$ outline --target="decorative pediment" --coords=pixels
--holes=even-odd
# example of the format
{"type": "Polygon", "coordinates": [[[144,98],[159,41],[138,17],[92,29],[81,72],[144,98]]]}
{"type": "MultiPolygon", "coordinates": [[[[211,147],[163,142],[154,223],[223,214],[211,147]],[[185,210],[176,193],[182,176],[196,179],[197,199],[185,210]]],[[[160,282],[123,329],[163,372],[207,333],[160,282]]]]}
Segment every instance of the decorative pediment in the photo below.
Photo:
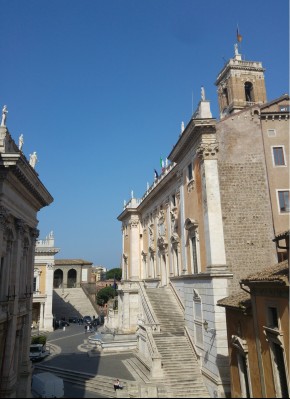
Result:
{"type": "Polygon", "coordinates": [[[189,218],[188,218],[185,220],[184,227],[186,230],[196,229],[198,226],[198,222],[193,219],[189,218]]]}
{"type": "Polygon", "coordinates": [[[246,340],[241,339],[240,337],[236,335],[232,335],[231,340],[231,344],[237,349],[238,349],[241,354],[245,356],[248,352],[248,348],[246,340]]]}

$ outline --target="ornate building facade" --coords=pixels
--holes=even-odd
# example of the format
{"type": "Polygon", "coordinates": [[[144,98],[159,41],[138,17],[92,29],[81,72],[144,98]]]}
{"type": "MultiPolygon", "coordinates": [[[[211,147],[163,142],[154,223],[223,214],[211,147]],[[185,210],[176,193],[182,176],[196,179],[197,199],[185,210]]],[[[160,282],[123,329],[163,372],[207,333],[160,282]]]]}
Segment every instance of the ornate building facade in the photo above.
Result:
{"type": "MultiPolygon", "coordinates": [[[[277,230],[285,230],[289,223],[289,173],[287,169],[289,148],[289,96],[285,95],[267,104],[263,68],[261,62],[243,61],[236,45],[234,57],[228,61],[216,80],[221,117],[219,121],[213,118],[203,90],[201,100],[196,111],[183,131],[168,157],[171,162],[149,188],[141,199],[131,198],[117,218],[122,222],[123,242],[123,278],[119,287],[119,303],[118,324],[120,331],[135,332],[141,317],[149,333],[152,323],[149,319],[144,291],[148,287],[169,287],[184,309],[185,328],[193,344],[195,354],[199,360],[200,368],[211,397],[222,397],[230,393],[226,320],[224,310],[216,302],[234,292],[239,286],[239,281],[250,273],[277,262],[277,250],[272,238],[277,230]],[[281,153],[276,147],[282,147],[285,165],[279,165],[275,161],[281,153]]],[[[143,348],[145,357],[149,352],[144,344],[143,348]]]]}
{"type": "Polygon", "coordinates": [[[52,310],[53,288],[53,270],[55,261],[54,257],[60,250],[54,246],[54,236],[52,231],[44,240],[37,240],[36,244],[35,253],[34,275],[33,280],[33,297],[32,320],[32,324],[33,328],[37,328],[40,330],[53,331],[53,317],[52,310]]]}
{"type": "Polygon", "coordinates": [[[1,196],[0,203],[0,296],[0,396],[6,398],[29,397],[30,393],[32,367],[29,357],[29,351],[31,335],[33,282],[34,266],[35,244],[38,235],[37,224],[38,226],[37,212],[44,207],[49,205],[53,199],[39,178],[37,173],[27,160],[21,150],[17,147],[6,126],[5,117],[3,112],[0,130],[0,178],[1,182],[0,187],[1,196]]]}

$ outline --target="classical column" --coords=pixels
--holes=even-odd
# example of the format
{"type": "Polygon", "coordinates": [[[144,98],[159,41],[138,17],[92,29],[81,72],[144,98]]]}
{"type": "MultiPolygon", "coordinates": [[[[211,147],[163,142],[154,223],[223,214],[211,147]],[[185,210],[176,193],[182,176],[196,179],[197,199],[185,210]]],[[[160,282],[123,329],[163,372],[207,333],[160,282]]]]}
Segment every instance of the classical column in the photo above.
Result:
{"type": "Polygon", "coordinates": [[[53,264],[51,263],[52,264],[47,264],[46,271],[46,290],[45,288],[46,294],[46,298],[44,310],[44,326],[45,330],[52,331],[53,331],[53,323],[52,306],[53,286],[53,264]]]}
{"type": "Polygon", "coordinates": [[[208,271],[219,270],[225,270],[226,266],[226,261],[222,215],[219,182],[217,159],[218,146],[217,142],[203,143],[202,141],[196,152],[202,161],[201,166],[203,203],[204,219],[205,236],[207,263],[207,267],[208,271]]]}

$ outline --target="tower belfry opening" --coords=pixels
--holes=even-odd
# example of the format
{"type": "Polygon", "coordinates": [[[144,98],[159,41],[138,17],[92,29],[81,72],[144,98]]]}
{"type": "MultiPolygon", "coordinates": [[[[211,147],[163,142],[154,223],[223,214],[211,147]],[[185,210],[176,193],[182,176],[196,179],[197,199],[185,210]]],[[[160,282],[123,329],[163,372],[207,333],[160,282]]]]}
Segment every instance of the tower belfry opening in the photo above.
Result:
{"type": "Polygon", "coordinates": [[[220,115],[221,119],[226,116],[239,111],[254,104],[262,104],[267,102],[266,95],[266,91],[264,77],[264,69],[261,62],[242,60],[242,56],[239,52],[237,43],[235,46],[234,57],[228,61],[219,74],[215,83],[218,89],[218,99],[220,115]]]}

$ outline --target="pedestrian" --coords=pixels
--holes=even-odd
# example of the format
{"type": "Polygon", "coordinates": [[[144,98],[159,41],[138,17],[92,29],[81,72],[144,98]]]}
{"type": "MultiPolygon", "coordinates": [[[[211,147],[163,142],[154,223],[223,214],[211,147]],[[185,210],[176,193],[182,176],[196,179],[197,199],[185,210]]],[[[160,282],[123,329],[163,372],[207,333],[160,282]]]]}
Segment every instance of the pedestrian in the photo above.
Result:
{"type": "Polygon", "coordinates": [[[118,389],[123,389],[123,387],[120,382],[119,379],[116,379],[114,382],[114,390],[116,391],[118,389]]]}
{"type": "Polygon", "coordinates": [[[87,331],[87,326],[85,324],[84,328],[86,334],[87,331]]]}
{"type": "Polygon", "coordinates": [[[90,332],[90,326],[88,325],[85,327],[87,328],[87,332],[90,332]]]}

